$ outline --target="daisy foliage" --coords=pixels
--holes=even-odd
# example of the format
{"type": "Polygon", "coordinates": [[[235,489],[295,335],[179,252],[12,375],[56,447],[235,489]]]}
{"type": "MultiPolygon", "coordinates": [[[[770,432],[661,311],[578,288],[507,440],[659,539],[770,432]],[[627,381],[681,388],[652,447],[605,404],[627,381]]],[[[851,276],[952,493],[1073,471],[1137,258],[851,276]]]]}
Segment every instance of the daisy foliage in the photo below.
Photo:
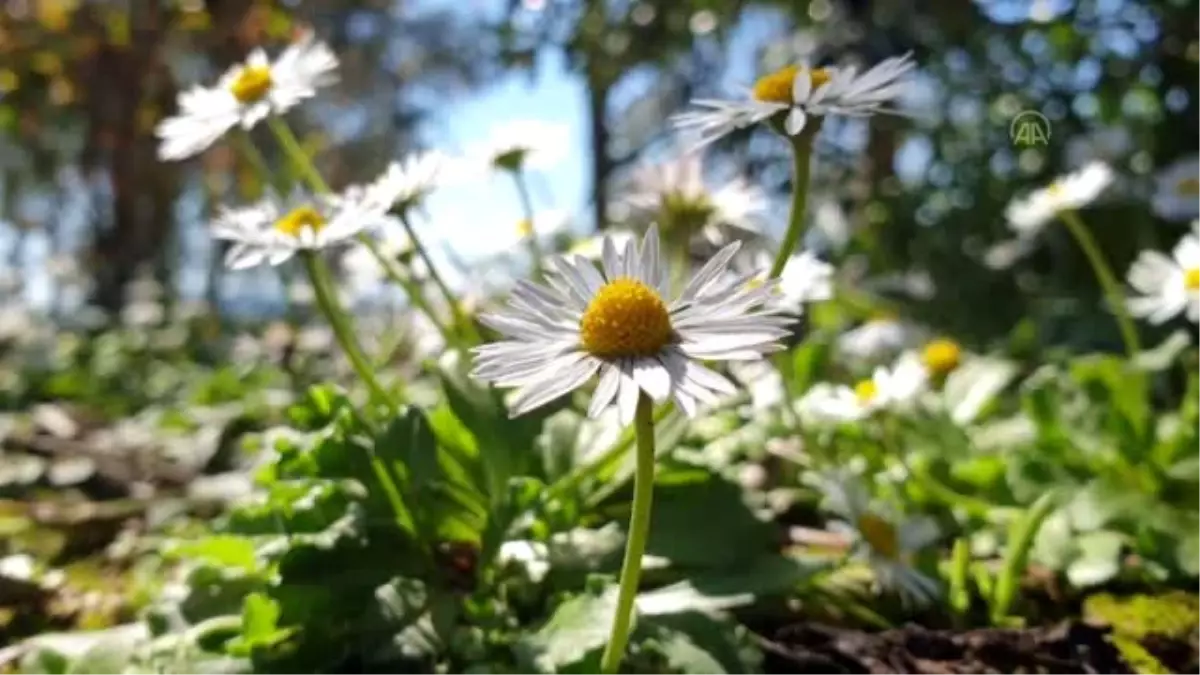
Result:
{"type": "Polygon", "coordinates": [[[229,68],[214,86],[196,85],[178,96],[178,113],[160,122],[155,132],[160,140],[159,158],[165,160],[181,160],[201,153],[234,127],[250,129],[270,115],[282,114],[300,102],[314,96],[318,89],[336,81],[337,58],[327,46],[307,33],[271,61],[263,49],[256,49],[250,53],[245,62],[229,68]]]}
{"type": "Polygon", "coordinates": [[[709,144],[736,130],[774,119],[789,136],[799,135],[806,127],[810,119],[833,115],[860,117],[881,113],[901,114],[892,104],[902,96],[908,86],[904,79],[917,66],[909,54],[884,60],[861,74],[854,66],[816,68],[800,65],[791,65],[761,78],[744,98],[735,100],[699,99],[692,102],[698,110],[686,112],[676,116],[673,121],[678,130],[697,135],[700,147],[709,144]]]}
{"type": "Polygon", "coordinates": [[[481,315],[480,321],[503,336],[503,340],[475,348],[474,378],[500,386],[518,388],[510,402],[510,413],[517,416],[544,405],[584,385],[596,375],[599,379],[588,409],[589,416],[597,416],[615,401],[622,423],[631,423],[641,392],[657,403],[672,399],[687,415],[694,416],[699,404],[711,404],[736,391],[731,382],[701,362],[724,360],[754,360],[781,348],[778,341],[789,334],[790,319],[769,303],[774,282],[751,287],[745,279],[723,275],[740,244],[736,242],[722,249],[695,274],[677,298],[668,301],[668,270],[660,255],[658,228],[651,226],[638,246],[631,240],[619,252],[610,239],[604,242],[601,268],[582,258],[553,257],[546,286],[520,281],[513,290],[507,313],[481,315]]]}

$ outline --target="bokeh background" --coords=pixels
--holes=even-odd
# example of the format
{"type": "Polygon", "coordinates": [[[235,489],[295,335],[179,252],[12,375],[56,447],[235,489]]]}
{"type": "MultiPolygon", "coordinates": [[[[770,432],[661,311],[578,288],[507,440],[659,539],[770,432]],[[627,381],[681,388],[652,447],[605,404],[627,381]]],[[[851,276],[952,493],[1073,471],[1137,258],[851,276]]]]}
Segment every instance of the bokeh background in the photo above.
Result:
{"type": "MultiPolygon", "coordinates": [[[[155,123],[171,112],[179,90],[214,77],[257,45],[276,50],[309,25],[341,55],[341,84],[290,116],[334,186],[369,179],[394,158],[420,147],[467,153],[499,124],[531,119],[559,129],[564,146],[531,179],[540,221],[582,236],[611,223],[624,176],[635,163],[668,156],[679,147],[667,120],[693,97],[731,95],[767,71],[791,62],[871,62],[912,50],[921,68],[905,105],[912,118],[830,119],[817,149],[809,245],[856,273],[864,289],[937,328],[978,343],[1035,333],[1044,341],[1100,348],[1118,345],[1085,259],[1061,231],[1031,256],[999,271],[985,264],[989,249],[1006,239],[1003,208],[1013,196],[1096,157],[1114,164],[1122,179],[1086,216],[1115,268],[1122,271],[1141,248],[1165,248],[1185,232],[1188,223],[1157,222],[1143,207],[1157,169],[1197,151],[1197,2],[1174,0],[816,0],[810,1],[642,0],[5,0],[0,18],[0,249],[5,303],[32,306],[65,322],[93,322],[120,313],[146,278],[158,280],[167,310],[203,303],[229,320],[285,313],[288,287],[274,269],[227,273],[205,227],[216,205],[254,199],[264,188],[231,147],[219,147],[195,161],[167,165],[156,160],[155,123]],[[1010,120],[1025,109],[1044,114],[1053,127],[1048,146],[1022,150],[1009,137],[1010,120]]],[[[430,200],[426,232],[461,288],[510,271],[520,204],[511,186],[499,177],[448,186],[430,200]]],[[[758,128],[711,147],[707,164],[716,175],[744,171],[780,198],[770,225],[781,234],[790,179],[786,147],[758,128]]]]}

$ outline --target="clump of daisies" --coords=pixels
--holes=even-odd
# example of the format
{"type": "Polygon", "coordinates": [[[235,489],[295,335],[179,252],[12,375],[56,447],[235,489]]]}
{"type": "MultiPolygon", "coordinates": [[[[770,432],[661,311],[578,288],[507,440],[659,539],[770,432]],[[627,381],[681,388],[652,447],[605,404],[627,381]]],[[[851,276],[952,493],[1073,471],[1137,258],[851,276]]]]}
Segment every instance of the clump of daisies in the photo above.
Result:
{"type": "Polygon", "coordinates": [[[517,390],[510,403],[512,415],[522,414],[548,403],[584,385],[596,375],[599,379],[587,412],[594,418],[615,401],[623,424],[631,422],[641,391],[656,403],[672,399],[689,417],[695,414],[699,404],[711,404],[736,391],[731,381],[704,365],[705,361],[757,359],[778,349],[793,319],[782,314],[772,300],[775,281],[751,286],[746,278],[724,274],[741,243],[734,242],[720,251],[692,277],[677,298],[668,299],[668,269],[661,258],[658,228],[651,226],[639,246],[628,240],[620,252],[609,238],[604,241],[600,267],[581,257],[552,257],[545,286],[519,281],[512,293],[508,312],[482,315],[479,320],[505,337],[501,341],[475,347],[475,378],[517,390]]]}
{"type": "Polygon", "coordinates": [[[336,82],[338,61],[333,52],[310,33],[306,33],[272,61],[262,49],[253,50],[244,63],[233,66],[212,86],[199,85],[181,93],[178,98],[178,112],[162,121],[155,130],[160,141],[159,158],[165,160],[181,160],[201,153],[236,126],[248,130],[271,115],[281,115],[302,101],[315,96],[317,89],[336,82]]]}
{"type": "Polygon", "coordinates": [[[915,564],[917,556],[938,540],[940,534],[934,519],[922,516],[904,517],[899,513],[873,505],[870,493],[860,478],[843,470],[818,476],[813,481],[824,497],[826,507],[840,519],[830,523],[830,529],[850,536],[852,556],[865,562],[872,572],[879,590],[894,593],[907,605],[923,605],[938,598],[942,592],[938,581],[920,571],[915,564]]]}
{"type": "Polygon", "coordinates": [[[761,236],[761,218],[767,207],[767,195],[759,188],[751,184],[741,175],[717,185],[711,184],[706,180],[704,162],[699,153],[684,153],[673,159],[659,163],[646,163],[633,170],[628,189],[614,210],[626,220],[636,224],[657,223],[666,241],[685,248],[696,236],[719,248],[735,239],[752,240],[761,236]]]}
{"type": "Polygon", "coordinates": [[[881,113],[902,114],[892,105],[902,97],[908,85],[905,79],[916,66],[910,54],[889,58],[860,74],[855,66],[814,68],[806,65],[790,65],[761,78],[744,97],[736,100],[699,99],[692,102],[699,110],[678,114],[673,121],[680,130],[697,135],[699,146],[711,143],[738,129],[767,121],[790,136],[797,136],[808,126],[811,119],[832,115],[860,117],[881,113]]]}

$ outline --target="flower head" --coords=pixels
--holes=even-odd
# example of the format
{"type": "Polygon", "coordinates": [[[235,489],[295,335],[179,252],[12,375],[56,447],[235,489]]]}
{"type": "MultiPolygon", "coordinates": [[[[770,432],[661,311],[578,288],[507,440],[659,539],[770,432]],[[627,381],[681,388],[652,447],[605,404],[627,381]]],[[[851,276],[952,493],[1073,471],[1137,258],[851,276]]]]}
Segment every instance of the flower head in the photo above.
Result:
{"type": "Polygon", "coordinates": [[[212,87],[196,86],[178,96],[178,113],[162,121],[155,130],[160,140],[159,157],[164,160],[178,160],[190,157],[204,151],[235,125],[247,130],[271,114],[281,114],[302,101],[315,95],[317,89],[336,81],[337,58],[329,48],[309,33],[285,49],[275,61],[270,61],[263,50],[257,49],[250,53],[246,61],[231,68],[212,87]]]}
{"type": "Polygon", "coordinates": [[[719,394],[734,394],[734,385],[701,363],[710,360],[753,360],[780,348],[776,341],[787,335],[791,321],[767,304],[773,287],[747,288],[746,279],[728,279],[722,274],[740,245],[736,242],[722,249],[693,277],[676,300],[667,300],[667,268],[660,256],[657,227],[649,228],[640,246],[630,240],[619,253],[610,239],[604,242],[601,270],[584,258],[552,258],[547,287],[520,281],[513,290],[508,314],[483,314],[479,320],[505,337],[502,341],[475,348],[475,377],[502,387],[518,387],[511,401],[511,414],[518,415],[540,407],[576,389],[598,374],[600,380],[589,405],[589,417],[598,415],[615,400],[623,423],[632,421],[640,391],[658,403],[671,398],[687,415],[694,415],[698,403],[716,403],[719,394]]]}
{"type": "Polygon", "coordinates": [[[319,250],[344,242],[365,228],[377,224],[384,215],[375,204],[362,200],[312,196],[297,192],[284,201],[270,197],[247,207],[222,210],[213,225],[213,237],[234,242],[226,257],[226,265],[232,269],[244,269],[262,264],[279,265],[301,250],[319,250]]]}
{"type": "Polygon", "coordinates": [[[393,161],[375,181],[361,188],[364,192],[363,199],[376,201],[385,211],[396,210],[406,210],[416,206],[435,190],[451,162],[447,156],[437,151],[410,154],[402,160],[393,161]]]}
{"type": "Polygon", "coordinates": [[[1192,323],[1200,322],[1200,220],[1193,224],[1193,232],[1182,238],[1173,251],[1170,257],[1158,251],[1143,251],[1135,261],[1128,272],[1128,281],[1138,294],[1127,301],[1130,313],[1156,324],[1162,324],[1184,312],[1192,323]]]}
{"type": "Polygon", "coordinates": [[[1186,221],[1200,216],[1200,155],[1192,155],[1174,162],[1161,171],[1156,178],[1156,190],[1151,202],[1152,209],[1160,216],[1171,221],[1186,221]]]}
{"type": "Polygon", "coordinates": [[[483,147],[482,158],[496,168],[509,171],[524,169],[547,169],[553,167],[566,156],[569,145],[569,135],[566,126],[539,120],[513,120],[492,129],[483,147]]]}
{"type": "Polygon", "coordinates": [[[920,360],[931,377],[944,377],[957,368],[962,363],[963,353],[961,346],[953,340],[942,338],[928,342],[921,351],[920,360]]]}
{"type": "Polygon", "coordinates": [[[852,358],[873,361],[885,356],[892,357],[898,351],[908,346],[916,341],[918,333],[915,327],[889,317],[878,317],[870,320],[840,336],[837,343],[838,350],[847,356],[852,358]]]}
{"type": "Polygon", "coordinates": [[[937,540],[939,534],[935,521],[926,517],[901,518],[896,514],[872,508],[869,492],[859,479],[846,472],[836,472],[818,477],[817,482],[824,494],[828,508],[844,520],[834,524],[835,528],[852,535],[854,555],[864,560],[871,569],[880,588],[897,593],[905,604],[924,604],[938,597],[940,590],[936,581],[926,576],[913,566],[914,556],[937,540]]]}
{"type": "Polygon", "coordinates": [[[1091,203],[1113,182],[1114,176],[1112,169],[1102,162],[1092,162],[1080,170],[1069,174],[1056,180],[1050,185],[1011,202],[1006,210],[1006,215],[1010,228],[1021,237],[1032,237],[1038,233],[1061,212],[1078,209],[1091,203]]]}
{"type": "Polygon", "coordinates": [[[835,423],[859,421],[883,410],[905,408],[924,392],[928,383],[927,373],[919,360],[908,354],[899,358],[893,367],[877,367],[870,378],[862,380],[852,386],[821,383],[814,386],[796,403],[802,415],[821,421],[835,423]]]}
{"type": "Polygon", "coordinates": [[[655,164],[645,164],[634,171],[630,188],[621,204],[634,220],[657,223],[665,239],[686,244],[694,236],[699,236],[718,247],[734,240],[760,236],[759,217],[766,208],[767,198],[764,192],[739,176],[717,186],[706,184],[702,157],[697,153],[685,153],[671,161],[655,164]]]}
{"type": "MultiPolygon", "coordinates": [[[[832,265],[821,260],[815,253],[806,250],[796,254],[789,258],[779,278],[778,295],[784,306],[790,311],[800,311],[805,304],[830,300],[834,297],[833,277],[835,270],[832,265]]],[[[759,269],[768,270],[773,262],[772,257],[761,252],[758,259],[759,269]]]]}
{"type": "Polygon", "coordinates": [[[809,117],[819,118],[832,114],[848,116],[866,116],[877,113],[899,113],[890,105],[902,95],[907,85],[902,79],[916,67],[909,54],[884,60],[860,75],[855,67],[812,68],[798,65],[792,65],[760,78],[744,100],[729,100],[700,99],[693,102],[700,110],[680,114],[674,118],[675,127],[698,134],[700,146],[710,143],[736,130],[768,120],[777,120],[788,135],[799,135],[808,124],[809,117]]]}

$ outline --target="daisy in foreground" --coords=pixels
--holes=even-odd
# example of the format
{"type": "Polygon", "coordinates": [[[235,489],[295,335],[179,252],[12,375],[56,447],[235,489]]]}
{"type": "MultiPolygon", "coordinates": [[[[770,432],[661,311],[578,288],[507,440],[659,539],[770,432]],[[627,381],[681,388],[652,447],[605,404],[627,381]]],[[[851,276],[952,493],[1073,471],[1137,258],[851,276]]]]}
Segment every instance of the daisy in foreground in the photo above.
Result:
{"type": "Polygon", "coordinates": [[[160,139],[159,158],[163,160],[181,160],[203,152],[234,126],[249,129],[272,114],[282,114],[300,102],[314,96],[317,89],[336,81],[337,58],[325,44],[315,40],[310,32],[287,48],[272,62],[262,49],[255,49],[244,62],[229,69],[213,87],[196,86],[178,96],[178,114],[161,121],[155,132],[160,139]]]}
{"type": "Polygon", "coordinates": [[[601,271],[584,258],[552,258],[547,287],[520,281],[513,291],[508,314],[481,315],[480,320],[506,337],[502,341],[477,347],[474,376],[502,387],[518,387],[510,405],[512,415],[523,414],[567,394],[599,374],[599,381],[589,407],[589,417],[598,415],[615,400],[623,424],[632,422],[641,391],[656,403],[671,399],[691,417],[700,403],[716,403],[720,394],[734,394],[734,384],[701,364],[706,360],[753,360],[780,348],[777,341],[786,336],[791,319],[769,304],[775,281],[752,287],[746,280],[723,274],[740,245],[736,242],[722,249],[691,279],[677,299],[668,302],[668,269],[661,257],[658,230],[652,225],[639,246],[629,240],[620,253],[609,239],[604,242],[601,271]]]}
{"type": "Polygon", "coordinates": [[[895,592],[905,604],[924,604],[938,597],[940,591],[937,581],[923,574],[912,565],[915,556],[938,539],[939,533],[933,520],[926,517],[914,517],[902,519],[896,514],[888,514],[872,508],[868,491],[860,480],[842,471],[817,478],[818,487],[823,491],[828,508],[844,520],[831,523],[831,528],[847,533],[853,538],[853,555],[864,560],[873,572],[877,585],[883,590],[895,592]]]}
{"type": "Polygon", "coordinates": [[[245,269],[265,263],[273,266],[281,264],[303,250],[319,250],[345,242],[365,228],[376,226],[383,221],[386,212],[377,200],[362,198],[312,196],[297,191],[284,201],[270,197],[250,206],[222,210],[213,224],[213,237],[233,242],[224,262],[231,269],[245,269]]]}
{"type": "Polygon", "coordinates": [[[880,113],[901,114],[889,106],[903,95],[907,85],[903,80],[916,66],[910,54],[884,60],[860,75],[854,66],[813,68],[793,64],[758,80],[746,98],[738,100],[699,99],[692,103],[701,110],[679,114],[673,121],[676,127],[686,132],[695,132],[699,137],[699,146],[707,145],[736,130],[768,120],[774,121],[791,137],[804,131],[810,117],[821,117],[831,114],[859,117],[880,113]]]}
{"type": "Polygon", "coordinates": [[[1128,282],[1138,292],[1138,296],[1128,299],[1128,308],[1133,315],[1155,324],[1162,324],[1184,312],[1192,323],[1200,322],[1200,220],[1193,224],[1193,232],[1183,237],[1169,256],[1157,251],[1143,251],[1135,261],[1128,272],[1128,282]]]}

